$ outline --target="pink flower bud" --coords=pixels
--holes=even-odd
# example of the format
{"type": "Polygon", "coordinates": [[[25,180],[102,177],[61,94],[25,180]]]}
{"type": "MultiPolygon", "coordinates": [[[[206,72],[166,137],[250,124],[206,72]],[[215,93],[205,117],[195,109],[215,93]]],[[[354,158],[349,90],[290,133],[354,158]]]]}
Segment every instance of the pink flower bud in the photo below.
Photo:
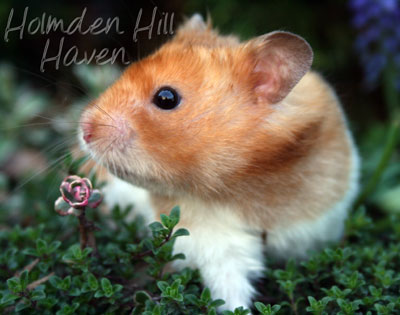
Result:
{"type": "MultiPolygon", "coordinates": [[[[93,190],[92,185],[89,179],[80,177],[75,175],[73,175],[65,178],[60,186],[60,191],[62,195],[63,200],[69,204],[72,208],[79,209],[83,208],[87,206],[94,208],[98,206],[101,202],[102,198],[101,194],[99,190],[93,190]]],[[[70,214],[69,212],[65,215],[70,214]]]]}

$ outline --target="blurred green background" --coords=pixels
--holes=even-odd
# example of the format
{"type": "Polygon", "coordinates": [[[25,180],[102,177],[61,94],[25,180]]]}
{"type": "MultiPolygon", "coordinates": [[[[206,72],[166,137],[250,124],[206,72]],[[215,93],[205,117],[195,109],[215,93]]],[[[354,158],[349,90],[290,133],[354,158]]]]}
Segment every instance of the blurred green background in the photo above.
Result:
{"type": "Polygon", "coordinates": [[[29,204],[33,195],[44,194],[51,200],[51,190],[57,191],[59,173],[53,172],[76,139],[74,132],[80,109],[118,76],[121,65],[61,66],[58,71],[50,64],[44,73],[40,72],[40,64],[46,40],[52,40],[48,55],[55,55],[62,35],[59,31],[46,35],[25,33],[21,41],[16,32],[10,33],[8,43],[4,39],[4,34],[11,9],[14,9],[13,24],[21,23],[25,7],[29,7],[28,21],[45,13],[63,19],[67,24],[87,8],[85,23],[90,24],[96,17],[119,17],[120,27],[126,34],[109,33],[95,36],[75,34],[65,36],[65,47],[77,46],[81,50],[90,52],[94,49],[124,47],[132,62],[149,54],[171,36],[154,36],[150,41],[142,31],[136,44],[132,40],[132,34],[139,11],[143,8],[142,25],[147,25],[151,19],[153,8],[158,6],[157,19],[165,12],[174,13],[174,29],[187,16],[199,11],[203,16],[210,15],[214,26],[224,34],[237,34],[244,40],[278,29],[296,33],[304,37],[314,49],[315,57],[313,68],[323,74],[336,90],[342,102],[363,159],[363,184],[375,178],[366,194],[370,209],[378,215],[385,212],[400,211],[400,167],[395,125],[399,104],[392,100],[399,96],[397,91],[381,77],[371,86],[366,87],[363,69],[365,62],[354,48],[359,31],[352,26],[352,13],[347,0],[272,0],[240,1],[236,0],[206,1],[184,1],[180,0],[164,1],[138,1],[118,0],[106,2],[69,0],[57,1],[20,1],[2,0],[0,4],[0,29],[2,36],[0,43],[0,198],[2,210],[9,210],[0,213],[0,220],[13,220],[19,222],[18,213],[29,204]],[[16,210],[10,215],[10,209],[16,210]],[[390,102],[388,95],[393,95],[390,102]]]}

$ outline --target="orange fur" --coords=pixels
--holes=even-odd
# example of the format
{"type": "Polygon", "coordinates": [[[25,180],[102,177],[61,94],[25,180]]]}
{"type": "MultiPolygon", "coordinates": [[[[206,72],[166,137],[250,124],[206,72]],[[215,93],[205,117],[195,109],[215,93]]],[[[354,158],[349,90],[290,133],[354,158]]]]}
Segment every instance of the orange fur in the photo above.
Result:
{"type": "MultiPolygon", "coordinates": [[[[335,95],[319,75],[312,72],[306,74],[283,101],[277,104],[261,103],[254,92],[254,66],[254,42],[240,44],[236,38],[219,36],[209,28],[198,30],[180,29],[175,39],[162,46],[156,53],[129,67],[117,82],[101,95],[97,103],[104,111],[127,122],[129,126],[129,136],[133,138],[133,144],[123,144],[123,149],[116,153],[116,157],[104,155],[114,163],[107,163],[110,171],[132,183],[143,186],[153,192],[154,203],[159,213],[168,211],[171,205],[180,204],[180,197],[189,196],[209,202],[232,204],[246,222],[267,230],[273,226],[316,217],[342,198],[348,187],[348,175],[352,167],[351,144],[346,132],[346,125],[335,95]],[[158,88],[166,85],[174,87],[182,96],[181,105],[176,110],[162,111],[151,104],[153,95],[158,88]],[[135,147],[134,154],[129,151],[131,146],[135,147]]],[[[93,135],[100,144],[91,149],[99,151],[111,142],[112,127],[105,127],[100,124],[113,124],[112,118],[91,105],[83,116],[83,120],[94,121],[100,125],[93,126],[93,135]]]]}
{"type": "MultiPolygon", "coordinates": [[[[242,44],[233,36],[220,36],[196,14],[180,29],[175,37],[152,55],[130,66],[118,80],[84,111],[81,120],[81,133],[86,142],[85,146],[95,160],[124,181],[147,189],[150,193],[156,219],[176,205],[182,206],[180,226],[188,228],[191,236],[176,240],[174,251],[184,253],[187,260],[174,262],[177,267],[191,266],[200,269],[205,286],[209,286],[214,298],[223,298],[226,302],[224,308],[231,309],[238,306],[249,307],[254,290],[249,280],[260,276],[263,268],[263,249],[279,257],[304,257],[308,250],[316,249],[326,242],[338,240],[342,232],[346,211],[357,190],[358,159],[338,101],[330,86],[317,74],[309,70],[312,60],[312,51],[308,44],[298,36],[283,32],[269,33],[242,44]],[[162,86],[171,86],[181,95],[181,104],[173,110],[163,110],[153,105],[153,96],[162,86]]],[[[111,182],[111,193],[125,199],[125,203],[133,200],[129,194],[140,194],[142,201],[148,194],[114,178],[111,182]]]]}

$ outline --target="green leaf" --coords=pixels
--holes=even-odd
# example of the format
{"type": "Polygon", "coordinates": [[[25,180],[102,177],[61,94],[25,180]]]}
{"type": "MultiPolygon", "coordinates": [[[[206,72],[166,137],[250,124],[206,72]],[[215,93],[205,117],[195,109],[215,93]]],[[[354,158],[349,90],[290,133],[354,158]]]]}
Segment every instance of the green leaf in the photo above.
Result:
{"type": "Polygon", "coordinates": [[[79,288],[73,288],[69,290],[68,291],[68,295],[71,296],[80,296],[82,292],[81,291],[79,288]]]}
{"type": "Polygon", "coordinates": [[[174,232],[172,237],[189,236],[190,235],[189,231],[187,229],[181,228],[179,229],[175,232],[174,232]]]}
{"type": "Polygon", "coordinates": [[[98,290],[99,286],[97,278],[91,273],[90,272],[87,276],[87,281],[91,290],[94,291],[98,290]]]}
{"type": "Polygon", "coordinates": [[[83,258],[85,258],[89,256],[89,255],[93,250],[94,249],[90,247],[86,247],[83,251],[82,254],[83,258]]]}
{"type": "Polygon", "coordinates": [[[27,248],[23,250],[23,252],[25,255],[38,257],[39,256],[40,256],[37,251],[36,249],[31,248],[27,248]]]}
{"type": "Polygon", "coordinates": [[[308,299],[311,306],[315,305],[317,302],[315,298],[311,296],[308,296],[308,299]]]}
{"type": "Polygon", "coordinates": [[[63,290],[68,290],[70,288],[71,282],[71,276],[66,276],[68,277],[65,277],[61,283],[61,287],[59,287],[63,290]]]}
{"type": "Polygon", "coordinates": [[[44,299],[39,301],[39,306],[47,309],[51,309],[58,301],[55,297],[49,296],[51,297],[47,297],[44,299]]]}
{"type": "Polygon", "coordinates": [[[255,302],[254,304],[257,310],[263,315],[272,315],[277,314],[281,307],[280,305],[275,305],[271,306],[270,304],[266,305],[260,302],[255,302]]]}
{"type": "Polygon", "coordinates": [[[22,290],[25,290],[27,286],[29,283],[29,272],[28,270],[24,270],[21,274],[20,277],[20,283],[22,290]]]}
{"type": "Polygon", "coordinates": [[[120,292],[123,288],[124,287],[120,284],[115,284],[113,287],[113,292],[114,294],[120,292]]]}
{"type": "Polygon", "coordinates": [[[67,214],[68,210],[71,208],[70,204],[66,202],[63,198],[64,197],[60,197],[56,200],[54,208],[57,212],[61,212],[61,214],[67,214]]]}
{"type": "Polygon", "coordinates": [[[50,284],[54,287],[58,289],[61,289],[61,285],[63,281],[61,278],[55,275],[53,276],[49,279],[50,284]]]}
{"type": "Polygon", "coordinates": [[[216,309],[213,307],[211,307],[208,312],[207,315],[217,315],[216,309]]]}
{"type": "Polygon", "coordinates": [[[12,293],[18,293],[22,291],[23,291],[23,289],[20,282],[20,279],[16,277],[14,277],[7,280],[7,284],[9,289],[12,293]]]}
{"type": "Polygon", "coordinates": [[[151,231],[156,233],[157,232],[161,231],[165,229],[163,225],[160,222],[156,221],[152,223],[149,226],[149,227],[151,230],[151,231]]]}
{"type": "Polygon", "coordinates": [[[60,247],[61,243],[60,241],[53,241],[50,245],[48,249],[47,253],[50,254],[54,252],[60,247]]]}
{"type": "Polygon", "coordinates": [[[144,238],[146,239],[142,240],[141,245],[144,249],[148,249],[153,251],[154,249],[154,245],[152,241],[148,238],[144,238]]]}
{"type": "Polygon", "coordinates": [[[49,261],[40,261],[37,265],[38,269],[43,273],[47,273],[48,269],[50,268],[51,262],[49,261]]]}
{"type": "Polygon", "coordinates": [[[74,245],[70,248],[70,249],[74,258],[77,260],[81,260],[83,258],[83,254],[81,249],[80,246],[81,245],[76,244],[74,245]]]}
{"type": "Polygon", "coordinates": [[[0,303],[2,304],[6,304],[10,302],[20,298],[18,295],[11,294],[7,294],[7,292],[2,298],[0,303]]]}
{"type": "Polygon", "coordinates": [[[57,311],[56,315],[70,315],[74,314],[76,310],[77,310],[80,305],[80,303],[73,303],[71,307],[70,305],[64,303],[62,306],[61,310],[57,311]]]}
{"type": "Polygon", "coordinates": [[[185,304],[190,304],[198,306],[202,306],[205,304],[201,302],[196,295],[192,294],[185,294],[184,296],[185,304]]]}
{"type": "Polygon", "coordinates": [[[225,301],[221,299],[217,299],[215,300],[210,303],[210,307],[216,307],[216,308],[225,304],[225,301]]]}
{"type": "Polygon", "coordinates": [[[178,290],[181,283],[181,279],[177,278],[179,279],[177,279],[172,283],[171,288],[172,290],[176,290],[176,291],[178,290]]]}
{"type": "Polygon", "coordinates": [[[175,206],[171,211],[169,217],[171,221],[171,229],[177,225],[180,219],[180,208],[179,206],[175,206]]]}
{"type": "Polygon", "coordinates": [[[106,297],[111,297],[113,294],[114,293],[112,285],[109,279],[105,278],[101,278],[101,287],[106,297]]]}
{"type": "Polygon", "coordinates": [[[182,253],[178,253],[180,254],[174,254],[176,255],[172,256],[171,260],[175,260],[179,259],[184,260],[186,258],[184,254],[182,253]]]}
{"type": "Polygon", "coordinates": [[[48,246],[46,241],[42,239],[38,239],[36,242],[36,247],[37,253],[41,256],[48,253],[47,252],[48,246]]]}
{"type": "Polygon", "coordinates": [[[74,286],[81,288],[82,286],[82,280],[79,276],[75,276],[72,278],[72,282],[74,286]]]}
{"type": "Polygon", "coordinates": [[[137,253],[139,250],[139,246],[136,244],[129,244],[126,246],[126,250],[131,253],[137,253]]]}
{"type": "Polygon", "coordinates": [[[200,298],[203,302],[208,303],[211,299],[211,293],[209,289],[208,288],[204,288],[201,294],[200,298]]]}
{"type": "Polygon", "coordinates": [[[171,229],[172,229],[171,224],[172,222],[168,216],[164,214],[161,214],[160,217],[162,223],[166,228],[171,229]]]}
{"type": "Polygon", "coordinates": [[[254,305],[259,312],[264,315],[269,313],[267,313],[268,310],[267,306],[260,302],[255,302],[254,305]]]}
{"type": "Polygon", "coordinates": [[[15,311],[18,312],[19,312],[29,307],[30,307],[30,305],[24,302],[20,302],[22,303],[18,303],[15,308],[15,311]]]}
{"type": "Polygon", "coordinates": [[[384,289],[380,288],[378,289],[374,286],[371,285],[368,287],[370,292],[372,296],[379,298],[382,296],[382,290],[384,289]]]}
{"type": "Polygon", "coordinates": [[[135,294],[134,299],[135,303],[141,304],[145,304],[146,301],[151,300],[151,297],[146,293],[148,292],[142,291],[137,291],[135,294]]]}
{"type": "Polygon", "coordinates": [[[32,292],[31,299],[34,301],[38,301],[43,299],[46,298],[46,295],[44,291],[42,290],[35,290],[32,292]]]}
{"type": "Polygon", "coordinates": [[[160,315],[162,314],[161,310],[161,306],[160,305],[156,305],[153,309],[152,311],[152,315],[160,315]]]}
{"type": "Polygon", "coordinates": [[[98,207],[101,202],[102,202],[103,198],[103,197],[100,191],[96,189],[92,191],[92,193],[89,198],[88,203],[88,207],[93,208],[94,208],[98,207]]]}
{"type": "Polygon", "coordinates": [[[163,281],[159,281],[158,280],[157,285],[161,292],[164,292],[169,286],[169,284],[167,282],[163,281]]]}

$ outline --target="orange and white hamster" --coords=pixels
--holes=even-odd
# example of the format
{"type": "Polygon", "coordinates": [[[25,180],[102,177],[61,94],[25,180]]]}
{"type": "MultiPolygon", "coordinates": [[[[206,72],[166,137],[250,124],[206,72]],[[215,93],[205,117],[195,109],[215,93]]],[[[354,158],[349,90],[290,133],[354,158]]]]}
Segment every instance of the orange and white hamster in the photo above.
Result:
{"type": "Polygon", "coordinates": [[[150,56],[129,66],[119,79],[82,112],[80,134],[83,149],[110,172],[108,185],[105,190],[107,200],[111,203],[118,201],[127,204],[140,198],[139,206],[149,219],[158,218],[161,213],[168,213],[177,204],[181,209],[181,226],[190,230],[190,236],[178,238],[173,251],[185,253],[186,259],[174,262],[176,268],[188,267],[199,268],[205,286],[209,287],[214,298],[221,298],[227,302],[221,309],[232,309],[239,306],[250,307],[255,291],[251,282],[261,276],[264,268],[264,253],[278,257],[300,259],[306,257],[308,251],[320,248],[328,242],[340,240],[347,211],[357,193],[359,165],[357,154],[336,94],[320,75],[310,70],[313,54],[309,44],[302,38],[291,33],[277,31],[260,36],[243,43],[233,36],[219,36],[197,13],[179,29],[175,37],[150,56]]]}

